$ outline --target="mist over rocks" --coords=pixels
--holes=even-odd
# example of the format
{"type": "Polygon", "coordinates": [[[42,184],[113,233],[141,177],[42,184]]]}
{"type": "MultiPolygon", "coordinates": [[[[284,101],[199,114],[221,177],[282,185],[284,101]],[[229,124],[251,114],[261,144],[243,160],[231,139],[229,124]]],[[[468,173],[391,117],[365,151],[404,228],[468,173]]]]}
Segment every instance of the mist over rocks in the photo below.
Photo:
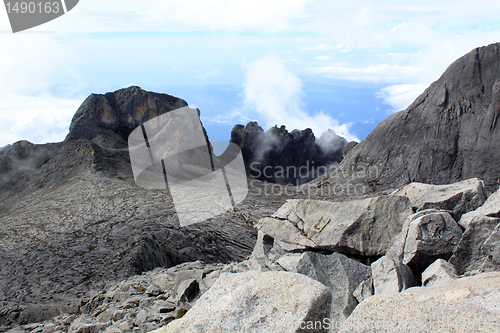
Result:
{"type": "Polygon", "coordinates": [[[331,128],[317,139],[311,129],[289,131],[283,126],[275,126],[266,131],[256,122],[251,122],[246,125],[235,125],[231,132],[231,142],[239,145],[242,151],[248,175],[251,178],[284,185],[299,185],[310,181],[325,173],[333,167],[339,164],[343,157],[343,150],[348,141],[339,136],[331,128]]]}

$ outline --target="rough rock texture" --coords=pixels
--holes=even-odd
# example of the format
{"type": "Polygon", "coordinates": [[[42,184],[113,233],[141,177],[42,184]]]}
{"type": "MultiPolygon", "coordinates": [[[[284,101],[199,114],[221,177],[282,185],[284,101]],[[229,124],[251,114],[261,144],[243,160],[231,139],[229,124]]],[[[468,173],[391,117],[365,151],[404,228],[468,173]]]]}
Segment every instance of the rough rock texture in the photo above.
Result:
{"type": "Polygon", "coordinates": [[[498,121],[500,110],[500,43],[475,49],[451,64],[442,76],[432,84],[405,110],[394,114],[378,125],[361,143],[356,146],[335,170],[317,180],[317,185],[327,182],[329,177],[338,173],[349,174],[360,168],[376,167],[380,169],[375,178],[365,180],[375,183],[378,188],[394,187],[413,182],[440,184],[448,184],[467,179],[477,177],[483,180],[489,189],[496,190],[500,172],[500,128],[498,121]]]}
{"type": "Polygon", "coordinates": [[[23,332],[114,332],[118,333],[131,331],[143,333],[162,327],[176,318],[180,317],[195,304],[201,293],[205,292],[212,283],[213,276],[218,276],[223,272],[233,272],[237,263],[226,264],[208,264],[197,261],[182,264],[169,268],[158,268],[140,275],[133,276],[117,283],[104,290],[89,292],[81,301],[75,302],[78,312],[73,314],[54,312],[51,319],[44,321],[42,317],[36,318],[26,318],[29,312],[30,316],[45,314],[46,309],[39,309],[32,307],[30,312],[25,310],[18,321],[21,325],[14,327],[12,331],[23,332]],[[192,284],[192,280],[198,283],[201,288],[191,301],[179,299],[184,290],[177,290],[177,284],[192,284]],[[190,276],[196,276],[197,280],[191,279],[190,276]]]}
{"type": "Polygon", "coordinates": [[[458,221],[463,214],[471,211],[481,206],[487,199],[488,195],[483,183],[480,179],[475,178],[448,185],[433,185],[418,183],[411,183],[393,192],[392,195],[403,195],[408,197],[417,211],[429,209],[439,209],[449,211],[453,218],[458,221]]]}
{"type": "Polygon", "coordinates": [[[419,275],[432,263],[437,259],[442,259],[449,260],[462,237],[462,230],[453,219],[448,212],[429,209],[417,213],[412,215],[407,218],[400,234],[386,254],[395,258],[410,268],[414,274],[419,275]]]}
{"type": "Polygon", "coordinates": [[[290,245],[290,250],[302,247],[327,249],[343,253],[367,256],[380,256],[385,254],[386,250],[390,247],[401,230],[405,218],[412,213],[409,200],[405,197],[399,196],[382,196],[367,199],[342,202],[332,202],[312,200],[290,200],[269,218],[261,219],[256,227],[265,234],[290,245]]]}
{"type": "Polygon", "coordinates": [[[126,148],[128,135],[138,126],[149,120],[162,114],[188,105],[184,100],[165,94],[147,92],[136,86],[133,86],[128,88],[108,93],[104,95],[96,94],[91,94],[78,109],[73,118],[70,127],[70,132],[66,138],[66,141],[85,139],[92,141],[103,147],[126,148]]]}
{"type": "Polygon", "coordinates": [[[333,166],[337,165],[342,159],[342,153],[347,141],[330,130],[322,135],[319,139],[316,139],[311,129],[287,131],[284,126],[271,128],[266,132],[255,122],[251,122],[246,125],[235,125],[231,133],[231,142],[239,145],[242,151],[248,175],[252,178],[282,184],[302,184],[316,178],[325,173],[333,166]]]}
{"type": "Polygon", "coordinates": [[[491,217],[480,215],[473,218],[469,224],[452,256],[449,261],[456,269],[459,275],[467,273],[474,273],[479,271],[484,272],[500,270],[500,254],[498,244],[498,238],[500,234],[500,218],[491,217]]]}
{"type": "Polygon", "coordinates": [[[167,327],[155,331],[156,333],[171,332],[266,332],[302,332],[301,326],[302,322],[322,320],[329,315],[329,309],[332,298],[330,290],[320,283],[301,274],[285,272],[262,272],[252,271],[243,273],[231,274],[223,274],[205,294],[200,298],[192,309],[181,319],[172,321],[167,327]]]}
{"type": "Polygon", "coordinates": [[[369,279],[371,276],[371,268],[345,256],[338,253],[334,253],[330,255],[324,255],[311,252],[306,252],[302,254],[296,254],[285,256],[276,261],[287,271],[303,274],[322,283],[332,291],[332,305],[330,318],[340,322],[346,319],[357,305],[357,302],[352,294],[362,281],[369,279]]]}
{"type": "Polygon", "coordinates": [[[366,280],[361,283],[360,284],[353,293],[353,296],[357,299],[358,303],[360,303],[366,299],[374,295],[373,278],[369,278],[371,279],[366,280]]]}
{"type": "Polygon", "coordinates": [[[484,204],[475,210],[467,213],[463,215],[458,222],[460,226],[466,229],[473,218],[482,215],[490,217],[500,217],[500,190],[498,190],[490,196],[488,198],[484,203],[484,204]]]}
{"type": "Polygon", "coordinates": [[[371,265],[372,269],[374,292],[375,295],[397,293],[415,285],[414,277],[409,267],[392,258],[387,256],[383,256],[371,265]]]}
{"type": "Polygon", "coordinates": [[[421,277],[422,285],[428,287],[443,283],[448,283],[453,280],[457,279],[455,268],[448,262],[442,259],[438,259],[432,264],[423,272],[421,277]]]}
{"type": "Polygon", "coordinates": [[[350,317],[343,325],[342,333],[361,332],[409,332],[420,333],[437,332],[442,333],[457,332],[500,332],[500,272],[480,274],[476,276],[463,278],[435,287],[417,287],[408,289],[399,294],[381,295],[376,295],[359,304],[350,317]]]}
{"type": "Polygon", "coordinates": [[[79,311],[76,305],[90,290],[100,290],[123,278],[159,267],[167,267],[188,261],[225,262],[244,260],[251,252],[256,240],[252,222],[270,214],[283,204],[286,198],[278,195],[268,196],[265,201],[254,191],[235,209],[201,223],[183,228],[179,226],[172,199],[166,191],[141,189],[134,182],[127,150],[108,147],[123,147],[125,133],[120,131],[135,125],[133,119],[127,126],[117,125],[133,116],[142,120],[168,110],[180,101],[162,104],[164,98],[132,87],[104,96],[92,96],[84,103],[75,117],[71,131],[64,143],[57,144],[33,145],[27,142],[20,142],[0,150],[0,265],[0,325],[7,325],[23,317],[22,312],[41,312],[44,318],[29,316],[26,320],[46,319],[62,309],[68,312],[79,311]],[[113,102],[106,106],[111,95],[116,97],[116,107],[111,109],[119,115],[120,122],[97,123],[96,133],[87,128],[96,125],[95,112],[100,104],[107,113],[113,102]]]}

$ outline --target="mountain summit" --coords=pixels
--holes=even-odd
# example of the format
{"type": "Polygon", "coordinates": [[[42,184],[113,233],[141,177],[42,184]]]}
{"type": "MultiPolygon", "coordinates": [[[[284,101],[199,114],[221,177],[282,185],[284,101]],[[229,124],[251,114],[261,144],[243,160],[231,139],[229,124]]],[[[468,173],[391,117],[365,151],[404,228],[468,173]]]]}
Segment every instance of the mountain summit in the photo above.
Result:
{"type": "Polygon", "coordinates": [[[477,48],[452,63],[440,78],[428,87],[406,110],[395,113],[377,126],[372,133],[353,149],[335,170],[317,180],[316,184],[326,181],[337,173],[348,174],[354,170],[377,169],[369,183],[388,187],[392,187],[411,182],[446,184],[475,177],[480,177],[488,188],[495,189],[500,175],[500,126],[498,119],[500,112],[500,42],[488,46],[477,48]]]}

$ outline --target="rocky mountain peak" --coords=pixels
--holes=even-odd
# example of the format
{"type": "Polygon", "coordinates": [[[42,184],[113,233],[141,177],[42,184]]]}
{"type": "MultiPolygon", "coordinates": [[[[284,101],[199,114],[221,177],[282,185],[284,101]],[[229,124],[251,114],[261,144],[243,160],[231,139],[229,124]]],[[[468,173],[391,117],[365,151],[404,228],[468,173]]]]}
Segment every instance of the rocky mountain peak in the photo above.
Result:
{"type": "MultiPolygon", "coordinates": [[[[395,113],[377,126],[370,135],[352,150],[335,171],[333,176],[340,174],[349,174],[353,170],[377,170],[366,176],[369,183],[392,187],[412,182],[447,184],[475,177],[482,179],[490,190],[496,190],[500,172],[500,127],[497,120],[500,113],[500,43],[475,49],[452,63],[440,78],[426,89],[406,110],[395,113]]],[[[318,184],[324,181],[331,182],[332,173],[318,180],[318,184]]]]}
{"type": "Polygon", "coordinates": [[[116,91],[104,94],[92,94],[84,101],[75,114],[70,125],[70,132],[64,141],[69,141],[83,139],[91,140],[101,146],[105,147],[122,148],[127,146],[127,139],[132,130],[143,123],[157,116],[188,105],[184,100],[169,95],[145,91],[136,85],[116,91]]]}
{"type": "Polygon", "coordinates": [[[317,139],[311,129],[288,131],[285,126],[275,126],[264,132],[257,122],[251,122],[246,125],[235,125],[231,133],[231,142],[240,146],[249,176],[252,178],[280,184],[301,184],[311,180],[326,172],[330,167],[339,163],[342,159],[342,152],[347,141],[330,130],[317,139]]]}

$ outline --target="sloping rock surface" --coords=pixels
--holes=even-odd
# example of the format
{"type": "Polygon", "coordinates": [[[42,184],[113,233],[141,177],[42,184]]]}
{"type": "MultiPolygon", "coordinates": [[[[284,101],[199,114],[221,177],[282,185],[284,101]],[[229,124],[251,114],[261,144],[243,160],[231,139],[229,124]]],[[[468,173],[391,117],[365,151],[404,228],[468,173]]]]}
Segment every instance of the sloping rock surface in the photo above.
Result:
{"type": "Polygon", "coordinates": [[[449,211],[453,218],[458,221],[463,214],[474,210],[482,205],[488,197],[487,191],[480,179],[475,178],[448,185],[434,185],[419,183],[411,183],[393,192],[392,195],[403,195],[409,198],[414,208],[418,211],[429,209],[437,209],[449,211]]]}
{"type": "Polygon", "coordinates": [[[442,333],[455,332],[500,332],[500,273],[496,272],[458,279],[435,287],[415,287],[398,294],[383,295],[371,297],[359,304],[348,320],[343,323],[342,333],[357,332],[413,332],[417,333],[438,332],[442,333]]]}
{"type": "MultiPolygon", "coordinates": [[[[198,301],[192,309],[182,318],[172,322],[164,328],[155,331],[155,333],[172,332],[267,332],[307,332],[301,326],[306,327],[301,323],[311,321],[321,321],[329,315],[330,304],[332,297],[330,290],[320,283],[302,274],[286,272],[261,272],[252,271],[234,274],[224,273],[198,301]]],[[[324,330],[317,330],[317,332],[327,332],[324,330]]]]}
{"type": "Polygon", "coordinates": [[[290,200],[270,217],[260,220],[256,226],[259,230],[275,239],[288,244],[290,249],[307,248],[314,248],[327,249],[343,253],[367,256],[383,256],[401,230],[405,218],[412,213],[410,202],[406,197],[391,195],[343,202],[332,202],[313,200],[290,200]]]}
{"type": "Polygon", "coordinates": [[[458,222],[463,228],[467,228],[474,217],[477,217],[482,215],[490,217],[500,217],[500,190],[498,190],[490,196],[482,206],[471,212],[469,212],[463,215],[458,222]]]}
{"type": "Polygon", "coordinates": [[[442,76],[432,84],[405,110],[394,114],[378,125],[366,139],[352,149],[336,170],[316,180],[318,185],[337,173],[350,174],[354,170],[370,166],[380,168],[376,178],[367,180],[375,182],[379,188],[395,187],[404,184],[415,182],[438,184],[448,184],[467,179],[477,177],[483,180],[488,188],[496,190],[500,172],[500,127],[498,121],[500,110],[500,43],[475,49],[451,64],[442,76]]]}
{"type": "Polygon", "coordinates": [[[286,200],[278,195],[268,197],[262,206],[254,204],[260,197],[251,195],[234,210],[200,223],[186,227],[180,227],[171,196],[166,191],[141,189],[134,182],[125,140],[127,132],[136,125],[186,102],[171,96],[150,93],[133,86],[107,95],[92,95],[83,104],[75,116],[70,133],[64,143],[37,145],[26,142],[19,142],[0,150],[0,303],[0,325],[7,325],[18,320],[26,308],[32,306],[51,310],[42,311],[48,318],[64,307],[68,313],[78,311],[74,305],[90,291],[104,289],[108,283],[161,266],[166,267],[188,261],[224,262],[244,260],[251,252],[256,239],[251,222],[275,211],[286,200]]]}

